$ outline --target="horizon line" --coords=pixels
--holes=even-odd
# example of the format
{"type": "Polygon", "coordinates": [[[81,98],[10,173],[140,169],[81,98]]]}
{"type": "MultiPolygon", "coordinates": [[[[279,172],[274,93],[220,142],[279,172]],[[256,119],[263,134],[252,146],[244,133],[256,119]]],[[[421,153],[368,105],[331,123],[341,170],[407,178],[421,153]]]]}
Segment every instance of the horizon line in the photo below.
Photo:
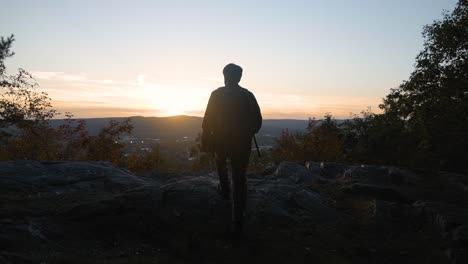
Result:
{"type": "MultiPolygon", "coordinates": [[[[127,118],[138,118],[136,117],[145,118],[173,118],[182,117],[199,118],[203,119],[204,118],[200,116],[184,115],[163,116],[143,116],[137,115],[135,116],[118,116],[98,117],[73,117],[70,119],[98,119],[127,118]]],[[[262,120],[292,120],[303,121],[307,121],[310,119],[315,119],[310,117],[305,119],[297,118],[262,118],[262,120]]],[[[350,118],[340,118],[334,117],[335,120],[343,120],[352,119],[350,118]]],[[[52,118],[49,120],[63,120],[68,118],[52,118]]],[[[314,118],[317,120],[321,120],[324,118],[314,118]]]]}

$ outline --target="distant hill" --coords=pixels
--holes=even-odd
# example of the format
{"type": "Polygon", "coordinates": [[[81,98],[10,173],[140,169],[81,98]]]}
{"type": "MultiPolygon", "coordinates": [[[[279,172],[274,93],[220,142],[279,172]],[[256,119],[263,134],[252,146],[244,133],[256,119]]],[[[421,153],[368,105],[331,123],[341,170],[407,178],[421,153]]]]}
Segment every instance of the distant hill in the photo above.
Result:
{"type": "MultiPolygon", "coordinates": [[[[132,134],[137,137],[148,138],[178,138],[186,136],[191,137],[195,137],[201,130],[201,126],[203,118],[199,117],[191,116],[154,117],[147,117],[135,116],[130,118],[134,127],[132,134]]],[[[284,128],[292,132],[302,131],[306,129],[308,121],[306,120],[282,119],[267,119],[263,121],[262,128],[259,133],[259,136],[274,137],[278,136],[284,128]]],[[[112,118],[91,118],[85,119],[89,133],[94,135],[96,134],[112,120],[122,121],[126,119],[125,117],[116,117],[112,118]]],[[[55,119],[50,121],[52,127],[57,127],[64,123],[64,119],[55,119]]]]}

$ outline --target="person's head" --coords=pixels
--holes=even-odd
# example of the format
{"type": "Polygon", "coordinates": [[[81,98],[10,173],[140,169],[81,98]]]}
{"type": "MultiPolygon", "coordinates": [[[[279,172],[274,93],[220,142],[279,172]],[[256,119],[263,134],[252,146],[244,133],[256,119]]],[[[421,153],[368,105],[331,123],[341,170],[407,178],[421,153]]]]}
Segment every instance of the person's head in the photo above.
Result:
{"type": "Polygon", "coordinates": [[[226,65],[223,70],[224,80],[225,84],[237,84],[240,82],[242,75],[242,71],[243,71],[241,67],[235,64],[231,63],[227,65],[226,65]]]}

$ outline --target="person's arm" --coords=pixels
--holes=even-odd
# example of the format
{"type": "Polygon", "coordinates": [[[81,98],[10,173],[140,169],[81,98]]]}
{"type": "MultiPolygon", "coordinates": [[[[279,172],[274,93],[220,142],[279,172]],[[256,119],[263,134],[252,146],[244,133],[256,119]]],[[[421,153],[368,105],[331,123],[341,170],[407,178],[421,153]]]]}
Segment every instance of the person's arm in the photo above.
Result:
{"type": "Polygon", "coordinates": [[[262,117],[260,108],[254,95],[252,94],[254,93],[250,93],[251,95],[251,108],[253,112],[253,123],[254,133],[258,133],[262,125],[262,117]]]}
{"type": "Polygon", "coordinates": [[[214,124],[213,126],[214,120],[215,100],[215,94],[216,93],[212,92],[209,99],[204,116],[202,126],[203,131],[206,132],[210,132],[213,130],[214,124]]]}
{"type": "Polygon", "coordinates": [[[215,103],[215,94],[216,93],[212,92],[209,99],[203,120],[202,125],[202,130],[200,146],[201,147],[201,151],[210,153],[215,151],[214,150],[214,145],[215,143],[213,137],[213,132],[215,124],[215,111],[216,107],[215,103]]]}

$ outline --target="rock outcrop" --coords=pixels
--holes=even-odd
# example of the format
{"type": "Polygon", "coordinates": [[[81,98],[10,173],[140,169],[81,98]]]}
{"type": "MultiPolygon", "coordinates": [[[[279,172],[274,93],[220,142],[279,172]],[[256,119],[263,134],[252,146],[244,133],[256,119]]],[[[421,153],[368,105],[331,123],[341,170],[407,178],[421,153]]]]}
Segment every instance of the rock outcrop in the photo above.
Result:
{"type": "Polygon", "coordinates": [[[370,166],[352,166],[335,163],[309,163],[305,166],[293,163],[281,163],[273,174],[265,175],[249,175],[248,184],[249,188],[244,239],[240,248],[233,248],[227,236],[230,223],[230,204],[217,194],[218,179],[215,174],[168,174],[156,173],[138,176],[105,162],[69,162],[3,161],[0,165],[0,263],[97,263],[110,259],[112,263],[126,263],[134,261],[140,263],[232,263],[242,261],[284,263],[302,263],[308,261],[319,263],[339,262],[354,263],[374,263],[383,257],[391,262],[410,263],[425,259],[420,253],[430,254],[432,259],[460,264],[466,260],[467,240],[467,196],[464,176],[451,174],[449,181],[436,175],[429,179],[424,175],[399,168],[370,166]],[[425,243],[415,248],[414,243],[425,243]]]}

